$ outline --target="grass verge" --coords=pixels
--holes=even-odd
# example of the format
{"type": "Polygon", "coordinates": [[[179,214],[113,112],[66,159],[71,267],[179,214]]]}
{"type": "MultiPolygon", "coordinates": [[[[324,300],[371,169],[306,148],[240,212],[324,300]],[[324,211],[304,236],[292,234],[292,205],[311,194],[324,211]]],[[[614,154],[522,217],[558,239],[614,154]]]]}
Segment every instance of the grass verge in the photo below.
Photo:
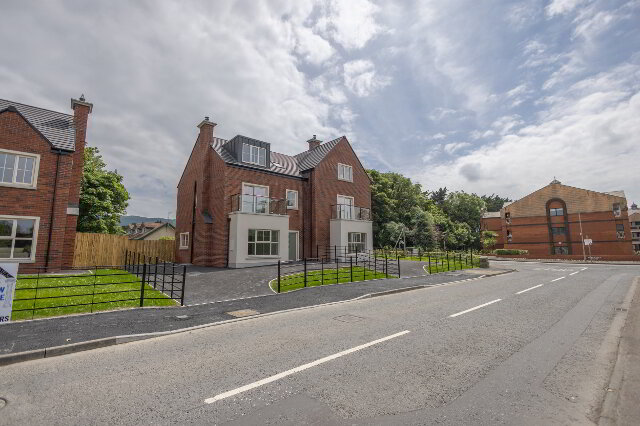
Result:
{"type": "MultiPolygon", "coordinates": [[[[22,275],[18,276],[13,305],[12,320],[20,320],[117,309],[140,306],[141,281],[137,276],[121,270],[113,269],[97,269],[86,273],[73,275],[22,275]]],[[[175,301],[163,293],[146,284],[144,288],[144,306],[171,306],[178,305],[175,301]]]]}
{"type": "MultiPolygon", "coordinates": [[[[346,267],[337,269],[312,270],[307,272],[306,286],[305,284],[304,273],[299,273],[282,276],[280,282],[280,293],[283,293],[305,287],[312,287],[324,285],[373,280],[373,279],[387,278],[387,274],[359,266],[354,266],[352,273],[350,267],[346,267]]],[[[278,283],[276,279],[271,280],[269,284],[273,291],[277,292],[278,283]]],[[[398,276],[389,274],[388,278],[394,278],[398,276]]]]}

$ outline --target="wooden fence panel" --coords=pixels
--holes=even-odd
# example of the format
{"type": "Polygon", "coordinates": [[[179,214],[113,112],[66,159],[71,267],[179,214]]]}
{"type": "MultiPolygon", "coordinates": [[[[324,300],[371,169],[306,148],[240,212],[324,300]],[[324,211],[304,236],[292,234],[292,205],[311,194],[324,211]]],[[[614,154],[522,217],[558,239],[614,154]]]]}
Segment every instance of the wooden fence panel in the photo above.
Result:
{"type": "Polygon", "coordinates": [[[125,253],[127,250],[139,253],[149,259],[148,261],[154,262],[156,257],[165,261],[174,261],[175,240],[130,240],[127,236],[121,235],[100,234],[88,233],[76,233],[75,248],[73,267],[121,265],[125,263],[125,253]]]}

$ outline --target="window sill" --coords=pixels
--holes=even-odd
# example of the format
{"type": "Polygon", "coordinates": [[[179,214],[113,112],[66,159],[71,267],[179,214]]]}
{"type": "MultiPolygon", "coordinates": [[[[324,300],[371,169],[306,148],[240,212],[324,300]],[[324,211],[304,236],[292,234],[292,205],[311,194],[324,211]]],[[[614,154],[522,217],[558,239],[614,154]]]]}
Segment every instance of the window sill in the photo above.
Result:
{"type": "Polygon", "coordinates": [[[293,210],[297,211],[298,209],[298,207],[287,207],[287,210],[293,210]]]}
{"type": "Polygon", "coordinates": [[[257,259],[280,259],[280,256],[278,255],[248,255],[246,258],[246,260],[257,259]]]}
{"type": "Polygon", "coordinates": [[[187,250],[190,248],[187,246],[181,246],[180,245],[179,250],[187,250]]]}
{"type": "Polygon", "coordinates": [[[350,180],[342,178],[338,178],[339,181],[343,181],[353,183],[353,180],[350,180]]]}
{"type": "Polygon", "coordinates": [[[17,184],[11,183],[0,182],[0,186],[5,187],[20,189],[36,190],[37,186],[21,184],[17,184]]]}
{"type": "Polygon", "coordinates": [[[10,259],[2,258],[1,260],[0,258],[0,263],[35,263],[35,259],[10,259]]]}

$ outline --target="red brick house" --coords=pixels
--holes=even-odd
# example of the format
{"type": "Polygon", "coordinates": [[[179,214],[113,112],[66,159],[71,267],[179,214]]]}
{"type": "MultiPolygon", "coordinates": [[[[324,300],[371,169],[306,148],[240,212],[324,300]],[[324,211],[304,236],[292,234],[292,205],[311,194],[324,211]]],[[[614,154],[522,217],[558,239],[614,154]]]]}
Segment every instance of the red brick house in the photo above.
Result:
{"type": "Polygon", "coordinates": [[[529,250],[528,257],[549,258],[553,257],[582,259],[585,254],[613,260],[634,260],[630,228],[627,203],[624,192],[618,191],[603,193],[564,185],[554,179],[550,184],[518,200],[504,206],[499,213],[486,213],[482,220],[482,229],[498,232],[496,248],[517,249],[529,250]],[[592,244],[583,250],[583,239],[591,240],[592,244]]]}
{"type": "Polygon", "coordinates": [[[370,179],[345,136],[323,143],[314,137],[308,141],[308,149],[294,156],[287,155],[272,151],[270,143],[238,135],[227,141],[213,136],[215,124],[207,118],[198,125],[200,132],[178,185],[176,224],[176,261],[199,265],[235,268],[268,264],[283,260],[294,260],[318,255],[318,251],[330,246],[336,246],[352,252],[373,248],[373,238],[370,211],[371,204],[370,179]]]}
{"type": "Polygon", "coordinates": [[[88,116],[92,110],[92,104],[85,102],[84,97],[71,100],[72,115],[0,99],[0,262],[18,262],[20,274],[44,268],[53,271],[71,267],[73,262],[77,217],[83,167],[85,141],[88,116]]]}

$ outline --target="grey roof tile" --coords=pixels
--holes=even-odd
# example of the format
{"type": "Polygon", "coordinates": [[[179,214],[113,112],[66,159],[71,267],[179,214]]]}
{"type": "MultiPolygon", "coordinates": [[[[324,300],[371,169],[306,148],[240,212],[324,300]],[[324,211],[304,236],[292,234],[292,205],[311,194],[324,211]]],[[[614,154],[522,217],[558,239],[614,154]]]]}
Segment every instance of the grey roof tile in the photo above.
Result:
{"type": "MultiPolygon", "coordinates": [[[[268,170],[271,172],[296,177],[302,177],[302,172],[316,167],[327,154],[343,137],[340,137],[331,141],[324,143],[312,150],[308,151],[292,156],[272,151],[270,152],[271,160],[268,170]]],[[[253,168],[257,170],[265,170],[263,167],[255,166],[236,160],[230,152],[222,147],[228,141],[214,136],[212,147],[226,163],[243,165],[244,167],[253,168]]]]}
{"type": "Polygon", "coordinates": [[[51,143],[54,148],[67,151],[75,151],[75,130],[73,120],[73,115],[58,112],[40,108],[23,104],[17,102],[0,99],[0,111],[4,110],[10,106],[14,106],[24,117],[34,127],[51,143]]]}

